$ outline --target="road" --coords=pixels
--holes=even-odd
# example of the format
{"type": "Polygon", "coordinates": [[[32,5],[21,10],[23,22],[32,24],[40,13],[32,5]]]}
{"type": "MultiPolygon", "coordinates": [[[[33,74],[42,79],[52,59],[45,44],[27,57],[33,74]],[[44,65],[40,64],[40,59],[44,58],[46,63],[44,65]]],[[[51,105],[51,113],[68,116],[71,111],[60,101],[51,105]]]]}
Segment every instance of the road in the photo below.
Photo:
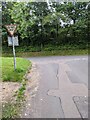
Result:
{"type": "MultiPolygon", "coordinates": [[[[36,70],[37,70],[39,74],[38,86],[39,87],[35,86],[34,90],[36,89],[35,95],[29,99],[27,100],[27,104],[22,113],[22,117],[27,118],[83,118],[88,117],[87,114],[88,114],[88,110],[87,106],[88,106],[87,100],[88,94],[88,57],[86,56],[60,56],[62,57],[58,56],[53,57],[37,57],[27,58],[37,65],[36,66],[36,70]]],[[[31,92],[27,95],[31,96],[31,92]]],[[[31,91],[30,92],[33,90],[31,89],[30,88],[31,91]]],[[[31,87],[29,86],[28,86],[29,88],[31,87]]]]}

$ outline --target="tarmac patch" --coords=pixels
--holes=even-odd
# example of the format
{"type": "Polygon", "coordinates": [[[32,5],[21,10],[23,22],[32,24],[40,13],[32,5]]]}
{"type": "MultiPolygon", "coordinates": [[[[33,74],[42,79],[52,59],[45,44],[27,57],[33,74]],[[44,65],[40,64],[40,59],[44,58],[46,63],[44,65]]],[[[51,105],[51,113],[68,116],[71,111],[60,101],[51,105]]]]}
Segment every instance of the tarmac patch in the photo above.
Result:
{"type": "Polygon", "coordinates": [[[84,96],[78,97],[79,96],[74,96],[76,97],[73,97],[74,102],[82,118],[88,118],[88,97],[84,96]]]}

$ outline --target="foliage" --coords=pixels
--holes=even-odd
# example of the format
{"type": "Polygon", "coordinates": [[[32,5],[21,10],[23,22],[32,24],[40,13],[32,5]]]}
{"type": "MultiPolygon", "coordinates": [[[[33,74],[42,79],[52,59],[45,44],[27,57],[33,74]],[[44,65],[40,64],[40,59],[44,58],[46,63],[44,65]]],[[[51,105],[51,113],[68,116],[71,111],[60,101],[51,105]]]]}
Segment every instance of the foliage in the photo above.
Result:
{"type": "MultiPolygon", "coordinates": [[[[89,12],[87,7],[88,3],[89,2],[78,2],[74,3],[70,2],[66,3],[57,3],[53,2],[49,3],[43,2],[13,2],[15,3],[7,2],[9,3],[4,2],[3,5],[3,24],[6,24],[5,21],[9,24],[10,23],[14,23],[18,25],[16,34],[18,34],[21,47],[22,46],[24,45],[29,46],[39,46],[40,48],[40,50],[42,50],[44,46],[49,44],[52,45],[58,45],[60,46],[69,44],[69,46],[82,46],[84,43],[85,47],[88,43],[89,31],[88,25],[89,27],[89,12]]],[[[5,43],[6,37],[5,39],[6,32],[4,28],[3,29],[3,36],[4,36],[3,40],[3,44],[5,43]]]]}

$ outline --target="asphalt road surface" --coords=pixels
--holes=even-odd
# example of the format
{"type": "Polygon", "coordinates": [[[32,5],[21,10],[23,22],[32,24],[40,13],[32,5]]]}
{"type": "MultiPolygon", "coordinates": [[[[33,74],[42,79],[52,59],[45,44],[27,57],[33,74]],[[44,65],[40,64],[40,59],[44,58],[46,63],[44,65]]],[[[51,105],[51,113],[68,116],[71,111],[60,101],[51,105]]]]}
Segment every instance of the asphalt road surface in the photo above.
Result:
{"type": "Polygon", "coordinates": [[[88,116],[88,104],[87,100],[88,94],[88,57],[86,56],[65,56],[67,57],[62,56],[58,56],[52,57],[54,56],[50,57],[37,57],[27,58],[30,60],[34,63],[35,63],[37,67],[35,68],[38,70],[39,74],[39,83],[36,95],[29,100],[27,102],[26,108],[24,108],[23,112],[22,117],[31,118],[87,118],[88,116]]]}

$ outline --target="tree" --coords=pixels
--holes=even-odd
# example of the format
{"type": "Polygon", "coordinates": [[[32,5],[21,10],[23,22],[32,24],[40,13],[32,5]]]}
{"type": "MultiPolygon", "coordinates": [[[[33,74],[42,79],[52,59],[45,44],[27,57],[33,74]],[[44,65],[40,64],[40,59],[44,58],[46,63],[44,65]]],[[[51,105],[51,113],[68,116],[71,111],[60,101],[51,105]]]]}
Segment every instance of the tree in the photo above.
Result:
{"type": "MultiPolygon", "coordinates": [[[[24,44],[24,45],[41,46],[41,50],[43,46],[48,44],[55,45],[63,45],[70,44],[76,45],[80,44],[80,45],[89,43],[85,40],[87,40],[88,32],[88,11],[86,8],[86,7],[88,3],[82,2],[77,2],[73,4],[72,2],[64,3],[57,3],[53,2],[49,3],[43,2],[21,2],[7,3],[3,2],[3,18],[5,17],[6,20],[3,19],[3,24],[15,23],[18,25],[17,32],[20,38],[20,42],[24,44]]],[[[6,32],[3,29],[4,33],[6,32]]]]}

